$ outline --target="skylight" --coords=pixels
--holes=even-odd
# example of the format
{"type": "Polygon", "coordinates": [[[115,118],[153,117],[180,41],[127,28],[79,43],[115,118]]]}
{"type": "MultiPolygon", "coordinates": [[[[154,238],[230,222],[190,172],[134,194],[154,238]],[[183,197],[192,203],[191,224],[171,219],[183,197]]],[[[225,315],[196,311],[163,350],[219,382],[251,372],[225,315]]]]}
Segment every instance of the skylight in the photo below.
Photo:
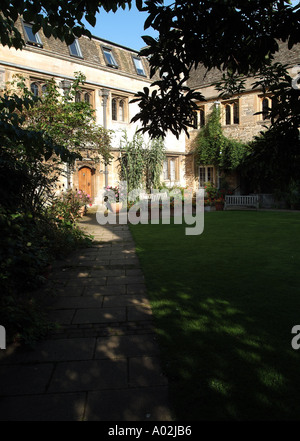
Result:
{"type": "Polygon", "coordinates": [[[25,42],[27,43],[41,47],[42,47],[42,43],[38,33],[33,33],[32,28],[33,27],[29,24],[24,24],[25,36],[27,41],[25,42]]]}
{"type": "Polygon", "coordinates": [[[117,68],[118,66],[111,49],[107,48],[103,48],[103,52],[108,66],[117,68]]]}
{"type": "Polygon", "coordinates": [[[142,62],[142,60],[141,59],[137,57],[133,57],[133,59],[138,76],[139,75],[146,76],[145,73],[144,68],[142,62]]]}
{"type": "Polygon", "coordinates": [[[69,46],[69,50],[71,55],[73,56],[82,58],[82,55],[79,43],[77,39],[75,39],[73,43],[70,45],[69,46]]]}

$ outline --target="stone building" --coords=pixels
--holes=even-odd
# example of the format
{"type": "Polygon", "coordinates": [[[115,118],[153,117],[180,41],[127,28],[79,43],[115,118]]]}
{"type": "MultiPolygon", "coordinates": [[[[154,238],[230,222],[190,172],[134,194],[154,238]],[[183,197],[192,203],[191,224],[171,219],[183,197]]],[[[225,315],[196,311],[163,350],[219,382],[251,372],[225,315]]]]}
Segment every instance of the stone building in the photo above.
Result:
{"type": "MultiPolygon", "coordinates": [[[[46,38],[42,31],[34,34],[31,25],[20,19],[17,24],[26,44],[22,51],[0,46],[0,87],[4,88],[6,83],[11,81],[16,74],[20,74],[27,79],[28,86],[36,96],[41,94],[46,81],[53,78],[59,86],[62,92],[75,77],[75,72],[81,72],[86,78],[81,94],[77,99],[88,101],[95,110],[97,124],[113,131],[111,152],[114,158],[107,166],[101,161],[96,163],[90,160],[88,156],[76,162],[74,170],[70,177],[61,183],[64,188],[72,187],[83,190],[90,194],[95,202],[101,197],[103,188],[108,185],[117,185],[119,178],[119,158],[125,130],[130,140],[140,126],[136,123],[130,123],[131,119],[138,111],[138,105],[130,102],[138,91],[150,86],[151,82],[147,60],[139,56],[137,51],[97,37],[88,38],[82,37],[78,39],[70,46],[52,37],[46,38]]],[[[184,165],[185,151],[185,139],[184,134],[178,139],[169,132],[165,140],[166,157],[162,177],[162,181],[169,185],[185,185],[185,169],[184,165]]]]}
{"type": "MultiPolygon", "coordinates": [[[[216,69],[207,72],[202,65],[197,70],[193,71],[187,85],[193,89],[200,91],[204,97],[206,101],[199,104],[199,108],[194,128],[189,131],[190,136],[186,141],[186,184],[195,189],[209,181],[214,182],[218,187],[219,181],[219,171],[211,164],[198,164],[194,155],[196,137],[211,111],[213,106],[217,105],[221,107],[221,121],[223,132],[225,136],[246,143],[250,141],[268,126],[269,122],[266,116],[262,112],[267,108],[272,106],[272,98],[268,93],[264,94],[262,90],[257,89],[253,89],[254,79],[248,78],[245,83],[245,89],[238,95],[231,96],[230,99],[220,99],[218,91],[212,84],[221,80],[223,73],[216,69]]],[[[292,77],[295,76],[300,69],[300,45],[295,46],[290,50],[288,50],[287,44],[280,44],[280,50],[275,57],[274,62],[280,62],[284,65],[287,65],[292,77]]],[[[227,180],[232,189],[238,194],[242,191],[238,174],[227,175],[227,180]]]]}
{"type": "MultiPolygon", "coordinates": [[[[139,109],[137,103],[130,103],[135,94],[152,83],[149,73],[147,59],[140,57],[137,51],[94,36],[90,39],[86,37],[79,38],[70,46],[52,37],[46,38],[42,31],[33,34],[31,24],[24,22],[20,19],[17,23],[26,44],[22,51],[0,46],[0,88],[4,88],[7,81],[11,81],[17,73],[27,78],[28,85],[35,94],[41,94],[46,81],[53,78],[62,90],[75,78],[75,72],[82,72],[86,78],[82,93],[77,99],[88,101],[95,110],[97,124],[113,131],[112,152],[114,159],[108,166],[102,161],[95,163],[86,155],[81,161],[77,161],[73,173],[61,183],[66,188],[71,187],[87,191],[96,203],[102,198],[103,188],[108,185],[116,185],[119,180],[119,158],[122,146],[122,140],[125,130],[130,140],[139,127],[137,123],[130,122],[139,109]]],[[[199,104],[195,126],[190,131],[188,139],[183,133],[178,139],[169,132],[165,138],[166,158],[163,165],[162,182],[169,186],[187,186],[196,190],[209,180],[219,185],[219,171],[211,164],[197,164],[194,153],[194,142],[199,131],[205,123],[213,105],[218,102],[222,110],[222,126],[225,135],[241,141],[249,141],[262,130],[269,122],[261,115],[256,114],[271,104],[271,97],[260,90],[253,90],[251,78],[246,81],[246,89],[238,96],[233,96],[227,100],[219,100],[218,92],[212,84],[220,79],[222,74],[217,69],[206,72],[203,66],[191,73],[188,86],[201,92],[207,101],[199,104]]],[[[280,61],[292,68],[300,63],[300,44],[289,51],[286,46],[282,45],[275,61],[280,61]]],[[[227,177],[232,188],[236,189],[237,194],[240,190],[238,175],[227,177]]]]}

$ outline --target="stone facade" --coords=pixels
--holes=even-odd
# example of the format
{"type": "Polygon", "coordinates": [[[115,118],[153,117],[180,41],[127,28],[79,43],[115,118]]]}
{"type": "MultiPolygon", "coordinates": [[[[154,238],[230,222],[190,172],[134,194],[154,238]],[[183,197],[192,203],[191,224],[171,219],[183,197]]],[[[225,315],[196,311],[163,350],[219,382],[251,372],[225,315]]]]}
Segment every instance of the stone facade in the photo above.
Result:
{"type": "MultiPolygon", "coordinates": [[[[83,89],[89,96],[89,100],[95,111],[97,124],[113,131],[111,150],[114,158],[110,164],[106,166],[102,160],[95,162],[90,161],[88,152],[84,151],[85,158],[81,161],[77,161],[73,169],[62,175],[59,186],[62,190],[70,187],[79,189],[80,185],[79,173],[81,169],[90,170],[91,176],[90,187],[94,202],[102,201],[102,195],[105,185],[117,185],[119,180],[118,165],[122,140],[125,130],[129,139],[133,137],[136,131],[140,127],[138,123],[131,123],[131,119],[135,116],[139,109],[137,103],[130,103],[136,93],[145,87],[149,87],[153,81],[150,77],[147,59],[139,57],[138,52],[131,49],[97,37],[88,38],[83,36],[77,40],[73,49],[62,42],[53,38],[46,38],[42,31],[39,31],[35,42],[29,40],[26,31],[26,26],[30,26],[20,19],[17,23],[18,27],[24,38],[26,45],[22,51],[0,46],[0,85],[3,89],[6,83],[12,81],[15,75],[19,74],[26,78],[29,89],[34,82],[40,90],[45,82],[53,78],[60,87],[64,80],[70,81],[74,80],[76,71],[85,75],[86,79],[83,89]]],[[[183,135],[178,139],[169,132],[165,140],[166,156],[176,160],[176,176],[162,175],[162,180],[168,185],[185,185],[184,172],[185,136],[183,135]]],[[[145,135],[145,143],[149,141],[145,135]]]]}
{"type": "MultiPolygon", "coordinates": [[[[215,69],[208,72],[201,66],[192,73],[188,82],[188,86],[201,92],[206,101],[198,103],[203,112],[202,118],[206,119],[215,104],[221,106],[221,120],[223,132],[226,137],[231,138],[246,143],[252,140],[269,126],[269,121],[259,114],[263,109],[263,100],[267,99],[270,108],[271,106],[271,97],[263,94],[262,90],[257,89],[253,89],[253,80],[248,78],[245,84],[245,90],[239,95],[233,96],[226,100],[220,99],[217,91],[212,84],[221,80],[222,73],[215,69]]],[[[189,137],[186,141],[186,149],[187,155],[185,178],[187,183],[195,189],[199,188],[199,166],[196,161],[195,154],[195,144],[201,120],[198,115],[198,128],[190,130],[189,137]]],[[[292,50],[289,51],[286,44],[281,44],[279,53],[275,57],[275,62],[280,62],[287,65],[292,77],[295,74],[294,67],[300,64],[300,45],[295,46],[292,50]]],[[[235,189],[237,194],[242,190],[240,186],[239,176],[234,174],[225,178],[232,189],[235,189]]],[[[218,170],[214,170],[213,177],[215,185],[218,185],[220,176],[218,170]]],[[[210,164],[203,164],[203,166],[210,166],[210,164]]]]}
{"type": "MultiPolygon", "coordinates": [[[[113,161],[106,167],[101,158],[96,164],[90,160],[86,151],[84,161],[76,162],[74,169],[62,176],[60,184],[61,189],[71,187],[79,189],[80,185],[79,175],[85,171],[91,175],[90,187],[95,202],[101,201],[104,185],[117,185],[119,179],[118,166],[123,134],[125,130],[130,140],[140,127],[138,123],[131,123],[131,119],[135,116],[139,109],[137,103],[130,103],[135,94],[145,87],[149,87],[153,81],[149,75],[149,67],[146,58],[140,58],[137,51],[97,37],[80,37],[73,48],[54,38],[47,38],[39,30],[37,43],[28,40],[24,23],[19,19],[18,26],[27,43],[22,51],[0,46],[0,87],[4,88],[6,81],[11,81],[17,73],[27,78],[28,86],[35,82],[41,89],[43,82],[53,78],[60,86],[63,80],[73,81],[75,72],[82,72],[85,76],[84,93],[88,93],[90,102],[95,110],[97,124],[113,131],[112,147],[113,161]],[[136,59],[143,71],[136,68],[136,59]]],[[[199,113],[198,124],[203,124],[217,100],[222,110],[222,123],[224,134],[228,137],[245,142],[251,141],[269,122],[256,113],[261,111],[264,97],[260,90],[253,90],[251,79],[246,80],[246,90],[239,96],[234,96],[229,100],[219,101],[218,94],[212,83],[221,79],[221,73],[217,70],[206,71],[201,66],[191,74],[188,86],[201,92],[207,101],[199,103],[199,113]]],[[[209,164],[204,164],[200,170],[194,154],[196,138],[199,131],[199,127],[190,130],[189,137],[182,134],[178,139],[168,132],[165,139],[166,159],[161,179],[168,186],[178,185],[191,187],[197,190],[207,176],[218,185],[220,177],[219,172],[209,164]]],[[[300,52],[299,45],[289,51],[283,44],[276,60],[289,64],[290,68],[300,63],[300,52]]],[[[239,186],[238,176],[230,176],[229,180],[234,188],[239,186]]],[[[149,141],[145,135],[145,142],[149,141]]]]}

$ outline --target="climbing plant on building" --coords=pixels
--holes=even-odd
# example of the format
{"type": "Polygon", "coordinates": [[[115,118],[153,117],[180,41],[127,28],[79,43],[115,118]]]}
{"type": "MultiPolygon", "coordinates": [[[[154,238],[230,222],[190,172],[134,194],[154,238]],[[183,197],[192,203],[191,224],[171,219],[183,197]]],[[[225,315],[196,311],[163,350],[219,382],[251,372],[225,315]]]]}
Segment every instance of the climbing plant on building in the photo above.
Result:
{"type": "Polygon", "coordinates": [[[120,172],[119,174],[121,182],[126,180],[129,192],[142,187],[147,189],[149,191],[153,188],[158,188],[160,184],[160,179],[163,166],[163,161],[165,157],[165,148],[163,138],[155,138],[146,143],[144,138],[140,133],[136,132],[130,140],[127,133],[125,130],[122,141],[121,155],[119,159],[120,163],[120,172]]]}
{"type": "Polygon", "coordinates": [[[205,165],[213,165],[225,171],[236,170],[244,159],[248,152],[248,145],[225,136],[222,130],[221,119],[221,110],[219,106],[214,106],[204,126],[200,131],[196,139],[196,146],[195,150],[198,164],[205,165]]]}

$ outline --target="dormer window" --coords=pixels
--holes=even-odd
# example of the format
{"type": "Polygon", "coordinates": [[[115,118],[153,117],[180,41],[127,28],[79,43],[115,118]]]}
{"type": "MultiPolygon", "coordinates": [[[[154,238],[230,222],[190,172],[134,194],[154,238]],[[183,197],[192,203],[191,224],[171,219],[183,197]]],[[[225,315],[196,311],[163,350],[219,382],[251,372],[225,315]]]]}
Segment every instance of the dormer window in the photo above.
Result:
{"type": "Polygon", "coordinates": [[[144,68],[142,62],[142,60],[138,57],[133,57],[133,61],[136,69],[137,74],[142,76],[146,76],[145,73],[144,68]]]}
{"type": "Polygon", "coordinates": [[[32,25],[28,24],[24,24],[24,29],[25,33],[26,43],[31,45],[39,47],[43,47],[42,42],[38,33],[33,33],[32,29],[32,25]]]}
{"type": "Polygon", "coordinates": [[[83,58],[82,55],[79,43],[77,39],[75,39],[73,43],[70,45],[69,46],[70,55],[76,57],[83,58]]]}
{"type": "Polygon", "coordinates": [[[102,47],[103,51],[107,65],[111,67],[118,68],[118,65],[114,57],[112,50],[108,48],[102,47]]]}

